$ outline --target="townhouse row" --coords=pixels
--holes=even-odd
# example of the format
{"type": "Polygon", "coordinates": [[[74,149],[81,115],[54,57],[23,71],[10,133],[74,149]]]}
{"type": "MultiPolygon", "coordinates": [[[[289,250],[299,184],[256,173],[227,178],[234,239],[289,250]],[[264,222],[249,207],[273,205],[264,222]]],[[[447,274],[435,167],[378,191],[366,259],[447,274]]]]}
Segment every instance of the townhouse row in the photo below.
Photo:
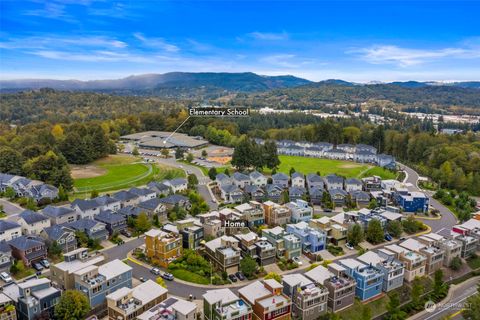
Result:
{"type": "Polygon", "coordinates": [[[21,176],[13,175],[5,173],[0,173],[0,192],[5,193],[9,189],[13,190],[13,191],[17,197],[26,197],[34,199],[37,202],[41,202],[45,200],[51,201],[58,197],[58,188],[51,185],[45,183],[41,181],[29,179],[21,176]]]}

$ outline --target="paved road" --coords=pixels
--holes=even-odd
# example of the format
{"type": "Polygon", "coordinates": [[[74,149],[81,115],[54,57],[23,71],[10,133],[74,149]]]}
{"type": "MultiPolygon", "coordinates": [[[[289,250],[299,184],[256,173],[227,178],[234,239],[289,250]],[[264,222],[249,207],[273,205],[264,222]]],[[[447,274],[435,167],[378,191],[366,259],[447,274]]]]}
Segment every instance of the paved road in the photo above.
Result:
{"type": "MultiPolygon", "coordinates": [[[[429,196],[430,205],[439,211],[441,215],[441,219],[437,220],[423,220],[423,222],[430,226],[433,232],[437,232],[444,229],[451,229],[451,227],[457,224],[457,220],[454,214],[448,208],[443,205],[438,201],[432,197],[433,193],[427,190],[420,190],[429,196]]],[[[410,184],[409,189],[411,191],[420,191],[417,185],[418,180],[419,176],[417,172],[410,168],[402,164],[401,166],[404,171],[406,171],[407,175],[406,183],[410,184]]]]}
{"type": "Polygon", "coordinates": [[[119,246],[115,246],[105,250],[103,250],[103,252],[106,256],[106,260],[109,261],[117,259],[122,260],[126,258],[128,253],[129,252],[138,247],[139,247],[144,244],[144,238],[138,238],[133,240],[125,242],[124,244],[119,246]]]}

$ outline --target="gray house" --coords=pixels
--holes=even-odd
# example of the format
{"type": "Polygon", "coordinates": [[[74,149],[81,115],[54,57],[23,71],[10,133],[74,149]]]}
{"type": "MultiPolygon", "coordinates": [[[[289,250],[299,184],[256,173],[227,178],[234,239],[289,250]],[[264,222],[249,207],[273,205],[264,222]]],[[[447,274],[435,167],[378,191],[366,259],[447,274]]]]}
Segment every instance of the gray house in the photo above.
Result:
{"type": "Polygon", "coordinates": [[[148,188],[155,191],[157,195],[158,196],[163,195],[167,195],[169,194],[171,189],[170,188],[169,186],[163,183],[159,182],[151,182],[147,184],[147,186],[148,188]]]}
{"type": "Polygon", "coordinates": [[[113,194],[112,197],[116,199],[121,202],[121,207],[124,207],[128,205],[135,205],[139,203],[140,202],[140,198],[137,194],[127,191],[123,190],[113,194]]]}
{"type": "Polygon", "coordinates": [[[220,194],[225,203],[237,203],[242,201],[244,197],[244,193],[235,185],[230,185],[226,184],[228,185],[220,185],[220,194]]]}
{"type": "Polygon", "coordinates": [[[266,194],[267,198],[273,201],[278,202],[280,199],[281,195],[283,191],[282,187],[272,184],[268,184],[266,187],[266,194]]]}
{"type": "Polygon", "coordinates": [[[332,200],[335,205],[340,206],[341,206],[345,205],[345,201],[347,196],[347,192],[345,190],[341,189],[331,189],[333,190],[329,190],[330,195],[332,200]]]}
{"type": "Polygon", "coordinates": [[[357,191],[361,191],[363,187],[361,180],[354,178],[349,178],[345,180],[345,191],[350,192],[357,191]]]}
{"type": "Polygon", "coordinates": [[[233,175],[233,181],[236,186],[243,189],[246,185],[249,185],[251,181],[249,176],[239,172],[235,172],[233,175]]]}
{"type": "Polygon", "coordinates": [[[66,226],[73,229],[73,230],[83,232],[91,239],[107,240],[109,234],[104,223],[91,219],[80,219],[72,223],[66,224],[66,226]]]}
{"type": "Polygon", "coordinates": [[[354,191],[349,193],[352,199],[357,205],[359,207],[366,207],[369,205],[370,199],[370,194],[364,191],[354,191]]]}
{"type": "Polygon", "coordinates": [[[289,193],[289,197],[290,201],[294,201],[297,199],[302,199],[305,194],[306,196],[306,189],[302,187],[291,186],[288,191],[289,193]]]}
{"type": "Polygon", "coordinates": [[[310,201],[314,204],[318,205],[321,204],[323,196],[323,192],[326,191],[323,189],[323,185],[322,187],[320,187],[315,186],[310,188],[309,193],[310,197],[310,201]]]}
{"type": "Polygon", "coordinates": [[[107,229],[109,233],[111,235],[116,232],[119,232],[126,229],[127,227],[127,219],[124,215],[120,214],[117,214],[109,210],[107,211],[102,211],[97,215],[95,216],[95,220],[105,224],[106,231],[107,229]]]}
{"type": "Polygon", "coordinates": [[[52,225],[59,224],[61,224],[73,222],[77,219],[77,213],[74,209],[67,207],[60,207],[50,206],[50,205],[46,207],[41,211],[45,216],[49,217],[52,225]]]}
{"type": "Polygon", "coordinates": [[[138,207],[134,206],[127,206],[122,208],[116,213],[123,215],[128,219],[128,217],[138,217],[139,214],[140,216],[140,213],[144,212],[144,210],[138,207]]]}
{"type": "Polygon", "coordinates": [[[282,188],[287,188],[289,185],[289,176],[283,173],[277,173],[273,175],[272,176],[272,182],[273,184],[281,187],[282,188]]]}
{"type": "Polygon", "coordinates": [[[1,241],[0,244],[0,271],[9,270],[12,264],[13,259],[12,256],[11,248],[6,241],[1,241]]]}
{"type": "Polygon", "coordinates": [[[151,218],[155,215],[157,215],[161,219],[166,219],[167,217],[167,205],[162,202],[161,198],[154,198],[143,202],[141,202],[136,206],[144,212],[151,218]]]}
{"type": "Polygon", "coordinates": [[[344,178],[333,174],[332,174],[324,177],[324,181],[327,190],[338,189],[343,189],[344,183],[344,178]]]}
{"type": "Polygon", "coordinates": [[[49,246],[55,242],[62,248],[62,252],[67,253],[76,249],[77,247],[77,242],[74,230],[63,225],[54,225],[45,229],[40,233],[41,237],[45,239],[46,244],[49,246]]]}
{"type": "Polygon", "coordinates": [[[247,194],[251,200],[261,201],[265,196],[265,192],[263,189],[256,185],[246,185],[244,189],[245,194],[247,194]]]}
{"type": "Polygon", "coordinates": [[[312,173],[307,175],[306,180],[307,187],[310,189],[310,188],[315,187],[323,189],[324,187],[324,183],[322,177],[316,174],[315,174],[312,173]]]}

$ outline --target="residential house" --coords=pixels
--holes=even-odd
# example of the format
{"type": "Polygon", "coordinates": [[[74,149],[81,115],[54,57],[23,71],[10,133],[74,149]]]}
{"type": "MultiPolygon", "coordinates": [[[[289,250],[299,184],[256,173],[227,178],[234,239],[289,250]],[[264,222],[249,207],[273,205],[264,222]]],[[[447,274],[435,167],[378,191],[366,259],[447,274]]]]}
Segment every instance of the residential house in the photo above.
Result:
{"type": "Polygon", "coordinates": [[[204,236],[206,237],[210,237],[217,238],[223,235],[224,234],[224,230],[222,227],[222,222],[219,217],[219,213],[216,211],[206,213],[197,215],[196,218],[198,218],[203,226],[204,230],[204,236]]]}
{"type": "Polygon", "coordinates": [[[121,208],[131,205],[134,206],[141,202],[141,197],[136,194],[129,191],[123,190],[113,194],[112,197],[117,200],[121,202],[121,208]]]}
{"type": "Polygon", "coordinates": [[[233,210],[229,208],[223,208],[218,212],[222,227],[227,235],[234,235],[239,233],[243,233],[243,231],[249,231],[248,226],[244,226],[245,222],[242,219],[242,214],[236,210],[233,210]],[[240,223],[237,225],[232,225],[229,223],[234,221],[238,221],[240,223]]]}
{"type": "Polygon", "coordinates": [[[264,210],[261,203],[254,201],[249,201],[248,203],[244,203],[233,208],[240,213],[243,220],[248,221],[250,227],[263,225],[265,222],[265,217],[264,210]]]}
{"type": "Polygon", "coordinates": [[[358,179],[354,178],[349,178],[345,180],[345,191],[350,192],[348,193],[355,191],[362,191],[363,186],[362,182],[358,179]]]}
{"type": "Polygon", "coordinates": [[[359,190],[361,191],[355,191],[349,192],[351,199],[356,205],[358,207],[363,208],[368,207],[368,206],[370,202],[370,197],[369,193],[359,190]]]}
{"type": "Polygon", "coordinates": [[[429,200],[428,196],[421,192],[401,192],[399,191],[394,193],[394,198],[397,205],[401,207],[403,211],[408,212],[427,212],[429,207],[429,200]]]}
{"type": "Polygon", "coordinates": [[[356,150],[356,146],[351,144],[338,144],[337,147],[337,149],[344,151],[347,153],[354,153],[356,150]]]}
{"type": "Polygon", "coordinates": [[[278,186],[282,189],[287,188],[289,184],[289,176],[283,173],[277,173],[273,175],[272,176],[272,184],[278,186]]]}
{"type": "Polygon", "coordinates": [[[461,257],[463,258],[467,258],[472,256],[476,253],[478,244],[479,244],[479,240],[471,236],[467,235],[459,235],[454,237],[454,239],[461,242],[462,245],[461,250],[461,257]]]}
{"type": "Polygon", "coordinates": [[[239,246],[241,250],[241,256],[244,257],[249,256],[253,258],[255,257],[256,252],[254,244],[258,241],[258,237],[256,233],[251,231],[248,231],[250,232],[237,234],[232,237],[236,238],[239,242],[239,246]]]}
{"type": "Polygon", "coordinates": [[[101,205],[100,205],[94,200],[75,199],[71,204],[71,208],[77,212],[77,219],[93,219],[94,216],[99,213],[101,209],[103,209],[101,205]]]}
{"type": "Polygon", "coordinates": [[[7,188],[13,189],[15,193],[18,197],[26,197],[33,198],[36,202],[40,202],[44,200],[44,199],[53,200],[58,197],[58,189],[53,186],[40,181],[34,180],[29,179],[24,177],[12,175],[4,173],[0,173],[0,192],[5,192],[7,188]]]}
{"type": "Polygon", "coordinates": [[[151,261],[165,268],[173,261],[182,256],[182,240],[181,236],[173,233],[169,233],[156,229],[152,229],[145,233],[146,256],[151,259],[151,261]]]}
{"type": "Polygon", "coordinates": [[[140,284],[134,288],[122,287],[106,296],[108,312],[108,320],[129,319],[136,319],[138,315],[142,314],[163,301],[167,299],[167,294],[168,290],[155,282],[151,280],[148,280],[140,284]]]}
{"type": "Polygon", "coordinates": [[[353,153],[353,161],[361,163],[375,163],[377,159],[377,155],[376,154],[369,151],[363,150],[358,150],[353,153]]]}
{"type": "Polygon", "coordinates": [[[84,232],[88,238],[95,240],[97,239],[101,241],[103,240],[107,240],[109,234],[104,223],[95,220],[89,219],[80,219],[76,221],[65,225],[66,226],[76,231],[84,232]]]}
{"type": "Polygon", "coordinates": [[[277,149],[278,153],[278,154],[282,154],[296,156],[304,156],[305,154],[304,147],[299,146],[292,144],[288,144],[290,145],[278,145],[277,149]]]}
{"type": "Polygon", "coordinates": [[[362,178],[363,186],[364,190],[368,192],[373,191],[380,191],[382,190],[381,181],[382,181],[380,177],[376,176],[372,176],[368,177],[362,178]]]}
{"type": "Polygon", "coordinates": [[[74,273],[74,277],[75,289],[86,295],[93,310],[102,310],[106,308],[106,296],[113,293],[118,290],[125,287],[132,288],[132,268],[120,260],[116,259],[99,266],[92,265],[76,271],[74,273]]]}
{"type": "Polygon", "coordinates": [[[291,176],[291,185],[292,187],[305,188],[305,177],[302,173],[296,172],[294,172],[291,176]]]}
{"type": "Polygon", "coordinates": [[[445,252],[443,264],[446,267],[450,267],[452,260],[456,257],[460,258],[461,256],[462,244],[461,242],[454,239],[445,239],[441,241],[439,245],[445,252]]]}
{"type": "Polygon", "coordinates": [[[152,189],[146,188],[138,188],[134,187],[134,188],[129,189],[129,192],[135,194],[139,197],[139,202],[142,202],[147,201],[151,199],[153,199],[157,197],[156,191],[152,189]]]}
{"type": "Polygon", "coordinates": [[[246,185],[244,189],[244,193],[249,197],[249,199],[257,201],[262,201],[265,197],[266,199],[266,194],[264,190],[260,187],[255,185],[246,185]]]}
{"type": "Polygon", "coordinates": [[[166,221],[167,219],[167,208],[166,204],[162,202],[162,198],[153,198],[140,203],[136,206],[139,208],[148,215],[149,218],[154,218],[152,217],[156,215],[158,216],[160,221],[166,221]]]}
{"type": "Polygon", "coordinates": [[[268,199],[275,202],[279,202],[282,195],[282,191],[283,191],[282,187],[279,186],[274,184],[268,184],[266,187],[266,195],[268,199]]]}
{"type": "Polygon", "coordinates": [[[174,194],[160,199],[160,201],[166,206],[167,210],[171,210],[177,206],[186,210],[190,210],[191,206],[190,200],[186,197],[182,195],[178,194],[174,194]]]}
{"type": "Polygon", "coordinates": [[[316,320],[321,315],[327,312],[328,290],[323,284],[316,283],[301,274],[297,273],[295,274],[287,274],[282,277],[283,293],[292,300],[292,316],[295,319],[310,320],[316,320]]]}
{"type": "Polygon", "coordinates": [[[332,174],[324,177],[324,183],[326,187],[327,190],[339,189],[343,189],[344,183],[344,178],[333,174],[332,174]]]}
{"type": "Polygon", "coordinates": [[[0,293],[0,319],[5,320],[17,320],[17,317],[15,303],[12,299],[5,294],[4,293],[0,293]]]}
{"type": "Polygon", "coordinates": [[[324,152],[324,155],[326,158],[340,160],[346,160],[349,158],[349,154],[346,152],[340,149],[336,149],[336,148],[324,152]]]}
{"type": "Polygon", "coordinates": [[[398,244],[408,250],[416,252],[422,254],[426,259],[426,267],[425,271],[427,274],[431,274],[442,267],[444,258],[444,251],[440,247],[433,245],[427,245],[413,238],[410,238],[398,244]]]}
{"type": "Polygon", "coordinates": [[[289,199],[290,201],[294,201],[298,199],[303,199],[306,194],[306,189],[303,187],[301,187],[291,186],[288,191],[289,193],[289,199]]]}
{"type": "Polygon", "coordinates": [[[184,191],[188,189],[188,183],[187,179],[183,178],[177,178],[175,179],[162,181],[162,183],[170,187],[174,193],[180,192],[184,191]]]}
{"type": "Polygon", "coordinates": [[[245,186],[250,184],[251,183],[250,178],[248,175],[238,172],[235,172],[233,175],[233,181],[236,186],[243,189],[245,186]]]}
{"type": "Polygon", "coordinates": [[[393,253],[394,257],[399,260],[404,264],[405,270],[404,280],[408,282],[412,282],[416,277],[421,277],[425,275],[426,267],[426,257],[414,251],[411,251],[403,247],[394,244],[385,246],[384,250],[385,249],[393,253]]]}
{"type": "Polygon", "coordinates": [[[267,201],[262,204],[265,215],[265,223],[270,226],[285,225],[291,221],[291,213],[290,209],[283,205],[280,205],[271,201],[267,201]]]}
{"type": "Polygon", "coordinates": [[[309,221],[309,225],[314,229],[321,230],[326,233],[326,242],[328,243],[330,242],[338,246],[346,243],[348,229],[345,227],[332,221],[329,217],[324,216],[318,219],[313,219],[309,221]]]}
{"type": "Polygon", "coordinates": [[[123,215],[128,219],[128,217],[132,217],[135,218],[137,217],[146,210],[136,206],[126,206],[117,211],[117,213],[123,215]]]}
{"type": "Polygon", "coordinates": [[[158,196],[163,195],[165,196],[169,194],[171,190],[169,186],[165,184],[160,182],[153,181],[147,184],[147,186],[148,189],[155,191],[156,195],[158,196]]]}
{"type": "Polygon", "coordinates": [[[238,319],[248,320],[252,320],[253,309],[244,299],[240,298],[229,289],[223,289],[207,290],[203,297],[203,303],[204,307],[203,314],[205,320],[240,320],[238,319]]]}
{"type": "Polygon", "coordinates": [[[307,157],[311,157],[318,158],[322,157],[323,153],[323,148],[322,148],[318,146],[313,146],[309,147],[306,147],[304,151],[304,155],[307,157]]]}
{"type": "Polygon", "coordinates": [[[332,201],[335,205],[336,206],[344,206],[346,202],[346,199],[348,194],[345,190],[341,189],[329,189],[330,196],[332,201]]]}
{"type": "Polygon", "coordinates": [[[45,243],[42,238],[35,236],[20,236],[9,241],[8,243],[10,246],[12,251],[12,255],[15,259],[20,260],[28,267],[32,266],[32,264],[41,260],[46,259],[47,255],[47,249],[45,243]]]}
{"type": "Polygon", "coordinates": [[[148,310],[141,314],[136,317],[137,320],[151,320],[155,319],[160,320],[186,320],[195,319],[197,312],[197,307],[196,303],[188,301],[174,297],[170,297],[148,310]]]}
{"type": "Polygon", "coordinates": [[[77,246],[77,242],[74,230],[71,229],[63,225],[54,225],[45,229],[39,234],[45,241],[48,247],[55,243],[61,248],[64,253],[76,250],[77,246]]]}
{"type": "Polygon", "coordinates": [[[316,174],[311,173],[307,175],[306,180],[306,184],[309,190],[314,187],[322,189],[324,189],[324,183],[322,177],[316,174]]]}
{"type": "Polygon", "coordinates": [[[51,223],[50,219],[48,217],[30,210],[25,210],[18,215],[17,222],[22,226],[22,233],[26,235],[39,235],[41,231],[45,228],[50,227],[51,223]]]}
{"type": "Polygon", "coordinates": [[[15,302],[17,314],[19,320],[31,320],[35,319],[39,316],[43,316],[48,319],[53,319],[54,309],[60,300],[61,291],[51,285],[51,281],[47,278],[32,278],[22,282],[9,284],[3,288],[3,293],[15,302]]]}
{"type": "Polygon", "coordinates": [[[238,290],[240,297],[253,307],[254,319],[263,320],[291,320],[291,307],[292,303],[289,297],[282,293],[283,286],[274,279],[267,279],[269,280],[256,281],[238,290]]]}
{"type": "Polygon", "coordinates": [[[348,275],[355,279],[356,283],[356,287],[355,292],[356,296],[362,301],[367,300],[374,298],[378,296],[382,293],[384,273],[380,269],[373,265],[366,265],[359,261],[354,259],[343,259],[339,260],[339,264],[345,268],[348,275]]]}
{"type": "Polygon", "coordinates": [[[323,195],[323,193],[326,191],[321,187],[314,186],[309,189],[309,194],[311,203],[315,205],[319,205],[322,203],[323,195]]]}
{"type": "Polygon", "coordinates": [[[99,206],[100,207],[100,211],[105,210],[110,210],[115,212],[119,210],[122,206],[122,204],[120,200],[113,198],[109,196],[101,196],[91,199],[96,202],[99,206]]]}
{"type": "Polygon", "coordinates": [[[306,201],[299,199],[298,199],[294,202],[290,202],[284,205],[291,211],[291,219],[293,223],[296,223],[302,221],[308,221],[312,218],[313,214],[313,209],[306,201]]]}
{"type": "Polygon", "coordinates": [[[383,275],[383,282],[382,289],[385,293],[403,286],[404,278],[404,268],[403,263],[396,259],[394,254],[385,249],[381,249],[377,251],[379,252],[369,251],[358,257],[357,259],[367,265],[371,265],[375,266],[382,271],[383,275]]]}
{"type": "Polygon", "coordinates": [[[303,221],[296,224],[287,224],[287,233],[291,233],[295,235],[300,239],[302,246],[302,251],[307,254],[316,254],[322,250],[326,249],[326,233],[323,231],[314,229],[309,227],[308,223],[303,221]]]}
{"type": "Polygon", "coordinates": [[[127,228],[127,219],[124,215],[115,213],[109,210],[107,211],[102,211],[97,215],[96,215],[94,219],[106,225],[105,226],[105,227],[111,237],[114,233],[118,233],[127,228]]]}
{"type": "Polygon", "coordinates": [[[232,185],[227,184],[223,185],[220,185],[220,195],[222,199],[223,199],[225,203],[237,203],[241,202],[244,198],[244,194],[236,185],[232,185]]]}
{"type": "Polygon", "coordinates": [[[264,266],[275,263],[276,259],[275,260],[276,254],[276,249],[271,243],[266,240],[262,239],[260,239],[260,240],[254,243],[255,253],[255,257],[259,266],[264,266]]]}
{"type": "Polygon", "coordinates": [[[74,273],[77,271],[93,265],[99,265],[105,263],[105,255],[95,252],[89,253],[88,248],[79,248],[64,254],[63,255],[63,261],[56,264],[52,264],[50,267],[50,277],[55,287],[57,287],[63,290],[68,290],[75,289],[75,282],[74,273]]]}
{"type": "Polygon", "coordinates": [[[182,247],[185,249],[190,249],[195,250],[199,248],[204,238],[204,229],[202,225],[197,222],[193,219],[186,219],[184,220],[180,220],[176,222],[178,232],[182,238],[182,247]]]}
{"type": "Polygon", "coordinates": [[[215,180],[219,186],[226,185],[232,185],[234,184],[233,179],[229,176],[223,173],[219,173],[215,178],[215,180]]]}
{"type": "Polygon", "coordinates": [[[7,242],[1,240],[0,245],[0,272],[3,271],[9,271],[10,268],[12,264],[13,260],[11,249],[7,242]]]}
{"type": "Polygon", "coordinates": [[[278,226],[271,229],[262,229],[262,237],[265,237],[269,242],[273,244],[276,249],[278,259],[279,258],[284,258],[289,260],[295,257],[299,257],[301,254],[302,247],[300,238],[293,234],[288,233],[281,227],[278,226]]]}
{"type": "Polygon", "coordinates": [[[45,208],[41,210],[41,213],[49,218],[50,218],[51,225],[69,223],[75,221],[77,218],[77,212],[71,208],[67,207],[60,207],[50,206],[50,205],[45,207],[45,208]]]}
{"type": "Polygon", "coordinates": [[[9,241],[22,235],[22,230],[21,225],[15,222],[3,219],[0,219],[0,241],[9,241]]]}
{"type": "Polygon", "coordinates": [[[396,167],[396,165],[395,158],[392,156],[384,154],[381,154],[377,155],[376,163],[381,167],[383,167],[391,169],[395,169],[396,167]]]}
{"type": "Polygon", "coordinates": [[[267,184],[267,177],[257,171],[254,171],[249,174],[250,182],[250,184],[259,187],[265,187],[267,184]]]}
{"type": "Polygon", "coordinates": [[[239,242],[236,238],[229,236],[224,236],[210,241],[205,244],[205,251],[206,255],[209,260],[214,266],[215,268],[227,273],[230,274],[237,272],[239,269],[241,250],[239,247],[239,242]]]}
{"type": "Polygon", "coordinates": [[[337,312],[353,305],[355,295],[356,281],[347,275],[345,268],[335,263],[328,264],[328,269],[320,265],[305,273],[305,276],[314,282],[325,286],[328,290],[328,295],[327,308],[333,312],[337,312]]]}

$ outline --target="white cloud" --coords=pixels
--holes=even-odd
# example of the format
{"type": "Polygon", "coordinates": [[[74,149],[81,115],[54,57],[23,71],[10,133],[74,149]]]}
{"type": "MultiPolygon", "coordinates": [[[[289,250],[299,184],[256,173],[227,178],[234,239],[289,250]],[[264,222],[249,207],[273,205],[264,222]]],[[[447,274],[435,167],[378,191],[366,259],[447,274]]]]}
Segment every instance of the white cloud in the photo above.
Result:
{"type": "Polygon", "coordinates": [[[248,34],[248,36],[258,40],[266,40],[273,41],[284,40],[288,39],[288,35],[286,32],[278,33],[260,32],[256,31],[248,34]]]}
{"type": "Polygon", "coordinates": [[[392,45],[380,45],[367,48],[351,50],[346,53],[359,54],[361,58],[366,61],[373,64],[383,64],[387,63],[394,64],[404,67],[415,66],[427,62],[438,60],[444,58],[480,58],[480,51],[469,48],[453,48],[433,49],[429,50],[425,49],[419,49],[403,48],[392,45]]]}
{"type": "Polygon", "coordinates": [[[44,58],[58,60],[72,61],[95,62],[118,62],[147,63],[153,63],[155,59],[143,56],[126,53],[122,53],[107,51],[95,51],[83,53],[78,53],[65,51],[51,50],[38,50],[36,51],[31,51],[30,53],[44,58]]]}
{"type": "Polygon", "coordinates": [[[127,43],[116,39],[100,36],[93,36],[87,37],[83,36],[77,37],[68,37],[48,36],[41,37],[31,37],[12,39],[6,41],[0,42],[0,48],[9,49],[22,49],[62,47],[67,45],[73,47],[96,47],[119,48],[123,48],[127,47],[127,43]]]}
{"type": "Polygon", "coordinates": [[[177,52],[181,49],[180,48],[172,44],[167,43],[164,39],[160,38],[149,38],[145,37],[142,33],[134,33],[134,37],[140,41],[146,46],[149,47],[163,50],[169,52],[177,52]]]}

